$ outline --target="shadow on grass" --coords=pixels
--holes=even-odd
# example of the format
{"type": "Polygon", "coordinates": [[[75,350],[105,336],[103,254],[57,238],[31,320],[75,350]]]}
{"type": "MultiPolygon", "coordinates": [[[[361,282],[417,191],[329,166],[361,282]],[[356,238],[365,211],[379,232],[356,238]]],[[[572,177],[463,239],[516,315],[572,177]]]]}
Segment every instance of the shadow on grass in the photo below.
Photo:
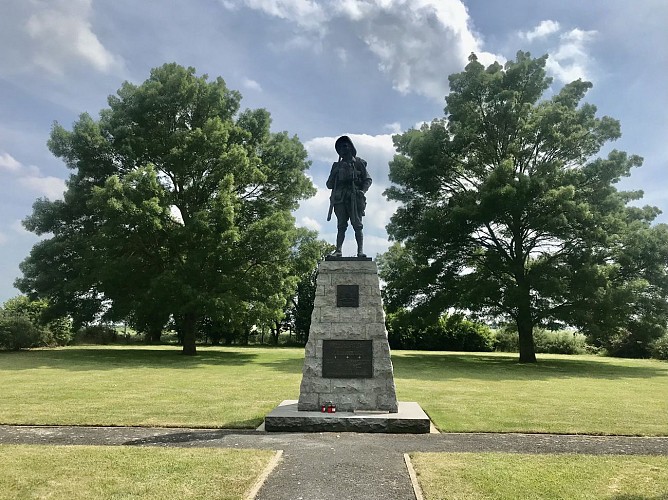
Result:
{"type": "Polygon", "coordinates": [[[160,349],[115,347],[111,348],[101,347],[97,348],[71,348],[48,350],[34,350],[4,353],[0,353],[0,370],[23,370],[47,367],[75,371],[89,371],[110,370],[130,368],[153,368],[160,369],[171,368],[180,369],[197,368],[203,365],[222,365],[226,366],[241,365],[252,362],[257,357],[256,353],[199,349],[197,356],[184,356],[179,349],[160,349]]]}
{"type": "Polygon", "coordinates": [[[302,368],[304,363],[304,359],[300,357],[301,358],[290,358],[278,359],[270,361],[260,361],[255,364],[279,371],[284,373],[301,374],[302,372],[302,368]]]}
{"type": "MultiPolygon", "coordinates": [[[[517,355],[502,356],[479,353],[466,354],[445,352],[431,352],[423,354],[394,351],[392,359],[395,378],[403,378],[430,381],[451,380],[461,378],[496,381],[505,380],[544,380],[558,378],[586,378],[603,379],[668,377],[668,364],[665,369],[649,366],[630,366],[620,359],[618,363],[592,360],[576,356],[566,359],[541,359],[535,364],[520,364],[517,359],[517,355]]],[[[299,359],[282,359],[268,362],[258,361],[256,364],[286,373],[301,373],[303,360],[299,359]]]]}
{"type": "Polygon", "coordinates": [[[543,380],[557,378],[585,378],[604,379],[668,377],[668,364],[665,369],[650,366],[630,366],[627,360],[616,360],[612,363],[574,356],[570,358],[540,358],[537,364],[520,364],[516,357],[473,353],[469,355],[442,352],[425,354],[404,353],[393,357],[393,361],[395,378],[406,378],[422,380],[444,380],[462,378],[489,380],[543,380]]]}

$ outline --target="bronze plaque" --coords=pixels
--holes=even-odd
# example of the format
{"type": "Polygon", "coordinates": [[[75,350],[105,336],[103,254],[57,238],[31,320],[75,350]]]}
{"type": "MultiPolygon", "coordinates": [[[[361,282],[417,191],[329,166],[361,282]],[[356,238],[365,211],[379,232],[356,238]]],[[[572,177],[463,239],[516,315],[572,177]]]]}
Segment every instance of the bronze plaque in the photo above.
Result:
{"type": "Polygon", "coordinates": [[[373,340],[323,340],[323,351],[322,378],[373,378],[373,340]]]}
{"type": "Polygon", "coordinates": [[[337,285],[337,307],[359,307],[359,285],[337,285]]]}

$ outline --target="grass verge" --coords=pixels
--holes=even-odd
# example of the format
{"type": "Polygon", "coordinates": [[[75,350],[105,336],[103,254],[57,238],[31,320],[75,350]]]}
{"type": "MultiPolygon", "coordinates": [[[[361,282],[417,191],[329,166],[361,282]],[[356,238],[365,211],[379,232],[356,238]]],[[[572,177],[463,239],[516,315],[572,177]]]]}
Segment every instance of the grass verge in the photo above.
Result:
{"type": "Polygon", "coordinates": [[[531,499],[564,499],[573,500],[596,499],[656,500],[668,498],[668,457],[627,456],[555,455],[531,455],[492,453],[479,454],[467,453],[415,453],[410,456],[426,500],[457,499],[477,500],[488,499],[502,500],[531,499]]]}
{"type": "MultiPolygon", "coordinates": [[[[73,347],[0,354],[0,424],[173,426],[195,427],[251,428],[260,424],[267,413],[283,400],[298,398],[304,349],[290,348],[199,348],[197,357],[184,357],[172,346],[111,346],[107,347],[73,347]]],[[[536,432],[647,435],[668,435],[668,362],[577,356],[539,355],[539,364],[519,365],[516,354],[393,351],[393,360],[398,397],[403,401],[418,401],[442,432],[536,432]]]]}
{"type": "Polygon", "coordinates": [[[173,448],[146,448],[86,446],[2,445],[0,449],[0,500],[23,498],[44,498],[66,500],[136,498],[162,500],[167,498],[232,500],[243,498],[274,454],[272,451],[257,450],[173,448]]]}

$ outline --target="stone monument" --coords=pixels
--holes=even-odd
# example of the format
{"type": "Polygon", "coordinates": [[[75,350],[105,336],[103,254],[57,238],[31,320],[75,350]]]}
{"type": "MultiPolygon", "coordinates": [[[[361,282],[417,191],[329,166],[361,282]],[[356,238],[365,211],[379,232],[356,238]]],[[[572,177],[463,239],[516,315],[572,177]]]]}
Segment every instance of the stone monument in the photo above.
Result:
{"type": "Polygon", "coordinates": [[[309,338],[306,349],[298,407],[301,411],[319,411],[325,403],[333,403],[338,411],[376,411],[397,412],[398,408],[390,352],[385,325],[376,263],[369,258],[329,258],[320,264],[309,338]]]}
{"type": "Polygon", "coordinates": [[[341,136],[334,145],[340,159],[333,163],[326,185],[332,190],[327,220],[331,220],[332,210],[337,216],[336,251],[319,264],[316,291],[308,341],[306,346],[299,400],[285,400],[265,418],[265,431],[336,431],[424,433],[430,431],[430,420],[417,403],[397,401],[384,312],[381,299],[377,266],[363,251],[362,218],[365,214],[367,191],[372,183],[365,160],[359,157],[349,136],[341,136]],[[353,226],[357,247],[357,257],[342,257],[342,247],[349,222],[353,226]]]}
{"type": "Polygon", "coordinates": [[[285,400],[265,418],[264,427],[266,431],[332,432],[349,431],[359,432],[430,433],[430,420],[417,403],[397,401],[391,360],[376,264],[370,258],[329,256],[319,266],[316,293],[309,337],[306,347],[299,400],[285,400]],[[329,406],[337,408],[335,413],[323,412],[329,406]]]}

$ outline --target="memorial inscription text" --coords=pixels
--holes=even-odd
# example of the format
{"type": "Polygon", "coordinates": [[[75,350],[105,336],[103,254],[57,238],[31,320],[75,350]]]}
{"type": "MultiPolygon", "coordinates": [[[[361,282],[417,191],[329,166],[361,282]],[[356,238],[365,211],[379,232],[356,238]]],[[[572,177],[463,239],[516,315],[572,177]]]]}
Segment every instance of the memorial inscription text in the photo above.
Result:
{"type": "Polygon", "coordinates": [[[323,340],[323,351],[322,374],[322,378],[373,378],[373,340],[323,340]]]}

